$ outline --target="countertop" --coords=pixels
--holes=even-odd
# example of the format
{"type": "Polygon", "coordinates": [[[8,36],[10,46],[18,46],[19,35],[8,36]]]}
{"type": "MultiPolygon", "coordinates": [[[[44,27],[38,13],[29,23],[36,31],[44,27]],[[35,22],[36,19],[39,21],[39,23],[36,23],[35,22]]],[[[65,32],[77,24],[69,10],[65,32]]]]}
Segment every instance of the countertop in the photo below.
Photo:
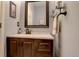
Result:
{"type": "Polygon", "coordinates": [[[49,39],[53,40],[55,38],[50,34],[16,34],[14,35],[10,35],[6,37],[8,37],[21,38],[28,38],[41,39],[49,39]]]}

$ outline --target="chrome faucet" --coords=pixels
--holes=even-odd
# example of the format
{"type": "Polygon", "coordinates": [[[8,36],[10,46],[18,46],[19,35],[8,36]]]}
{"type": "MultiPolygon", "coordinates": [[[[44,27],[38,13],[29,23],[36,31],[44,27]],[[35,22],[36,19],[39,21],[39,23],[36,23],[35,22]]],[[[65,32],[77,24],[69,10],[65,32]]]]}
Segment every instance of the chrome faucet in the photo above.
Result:
{"type": "Polygon", "coordinates": [[[26,34],[31,34],[31,29],[30,31],[27,27],[26,32],[26,34]]]}

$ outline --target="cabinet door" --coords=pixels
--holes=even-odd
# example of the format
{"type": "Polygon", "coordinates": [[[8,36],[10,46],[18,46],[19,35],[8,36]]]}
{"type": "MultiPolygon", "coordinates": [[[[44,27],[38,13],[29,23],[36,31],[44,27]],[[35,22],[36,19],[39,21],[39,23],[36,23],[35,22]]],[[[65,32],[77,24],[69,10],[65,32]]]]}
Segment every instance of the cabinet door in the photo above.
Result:
{"type": "Polygon", "coordinates": [[[51,40],[38,40],[38,48],[36,48],[35,52],[36,50],[35,55],[35,56],[42,57],[49,57],[54,55],[52,55],[53,51],[53,41],[51,40]]]}
{"type": "Polygon", "coordinates": [[[17,55],[17,40],[15,39],[7,39],[7,56],[12,57],[18,56],[17,55]]]}
{"type": "Polygon", "coordinates": [[[19,38],[17,44],[17,53],[18,57],[23,57],[23,41],[24,39],[19,38]]]}
{"type": "Polygon", "coordinates": [[[32,50],[33,40],[28,39],[24,39],[23,46],[23,53],[25,57],[27,56],[28,57],[32,56],[32,50]]]}

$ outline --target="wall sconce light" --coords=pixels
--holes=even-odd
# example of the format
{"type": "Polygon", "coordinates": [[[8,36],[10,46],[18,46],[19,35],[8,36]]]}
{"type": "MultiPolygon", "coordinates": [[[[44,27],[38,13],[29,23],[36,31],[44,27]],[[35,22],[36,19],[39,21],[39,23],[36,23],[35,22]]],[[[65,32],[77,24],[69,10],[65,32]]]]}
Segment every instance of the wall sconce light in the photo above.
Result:
{"type": "Polygon", "coordinates": [[[52,10],[52,16],[50,16],[54,18],[57,14],[57,16],[61,15],[61,14],[66,16],[67,13],[65,4],[63,3],[65,2],[59,1],[55,1],[55,8],[56,9],[52,10]]]}
{"type": "Polygon", "coordinates": [[[62,14],[66,16],[67,13],[66,8],[64,2],[60,1],[57,1],[56,4],[56,9],[59,9],[60,12],[59,15],[62,14]]]}

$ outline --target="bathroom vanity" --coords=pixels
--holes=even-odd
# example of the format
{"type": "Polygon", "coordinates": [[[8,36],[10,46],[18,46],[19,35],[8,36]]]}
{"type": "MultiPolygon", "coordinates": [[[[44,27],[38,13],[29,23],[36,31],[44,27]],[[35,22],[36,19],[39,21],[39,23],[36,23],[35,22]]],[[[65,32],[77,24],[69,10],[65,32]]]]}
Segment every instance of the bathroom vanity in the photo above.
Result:
{"type": "Polygon", "coordinates": [[[32,34],[34,35],[30,34],[17,34],[15,35],[11,35],[7,37],[7,56],[10,57],[52,57],[53,55],[53,40],[54,38],[50,35],[48,35],[44,34],[46,35],[42,34],[37,35],[39,34],[32,34]]]}

